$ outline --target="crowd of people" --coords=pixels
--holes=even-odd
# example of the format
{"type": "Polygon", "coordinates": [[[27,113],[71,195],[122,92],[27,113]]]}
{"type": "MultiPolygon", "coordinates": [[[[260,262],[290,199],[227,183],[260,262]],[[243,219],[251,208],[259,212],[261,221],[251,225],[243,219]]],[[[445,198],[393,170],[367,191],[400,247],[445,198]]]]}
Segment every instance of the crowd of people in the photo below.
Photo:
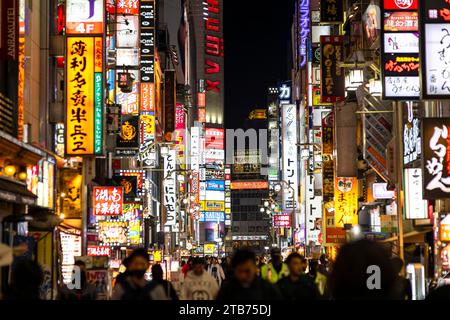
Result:
{"type": "MultiPolygon", "coordinates": [[[[237,250],[232,257],[227,257],[220,261],[215,257],[191,257],[180,265],[181,286],[177,291],[169,280],[165,279],[163,269],[159,263],[151,266],[148,251],[142,248],[137,249],[122,262],[126,269],[116,277],[111,299],[118,300],[212,300],[223,302],[229,301],[270,300],[380,300],[410,300],[412,296],[410,281],[400,275],[403,268],[403,261],[398,258],[391,258],[384,248],[375,242],[364,240],[360,240],[346,245],[341,248],[335,261],[329,262],[325,254],[318,259],[308,259],[296,252],[291,253],[284,261],[279,249],[273,248],[270,253],[270,260],[266,262],[264,258],[257,257],[253,251],[244,249],[237,250]],[[369,286],[367,280],[370,275],[367,271],[369,266],[377,266],[380,271],[379,279],[380,285],[376,288],[369,286]],[[151,281],[147,280],[146,275],[151,270],[151,281]]],[[[14,267],[10,289],[3,298],[12,300],[39,299],[39,285],[42,280],[42,273],[36,264],[30,261],[23,261],[14,267]]],[[[64,285],[59,289],[58,300],[96,300],[95,288],[86,279],[85,264],[81,261],[76,261],[81,273],[81,287],[70,289],[64,285]]],[[[449,287],[441,287],[429,293],[428,299],[450,299],[449,287]]]]}

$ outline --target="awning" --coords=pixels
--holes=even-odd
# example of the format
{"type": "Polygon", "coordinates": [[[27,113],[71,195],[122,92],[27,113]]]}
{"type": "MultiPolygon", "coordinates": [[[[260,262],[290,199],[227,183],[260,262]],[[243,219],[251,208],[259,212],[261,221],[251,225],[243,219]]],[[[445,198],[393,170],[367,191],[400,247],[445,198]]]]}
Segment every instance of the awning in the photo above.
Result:
{"type": "Polygon", "coordinates": [[[39,149],[29,144],[27,144],[17,139],[12,136],[0,131],[0,156],[16,160],[16,162],[20,163],[24,165],[36,165],[40,159],[46,156],[46,153],[39,149]]]}
{"type": "Polygon", "coordinates": [[[28,190],[25,185],[11,180],[0,177],[0,200],[11,202],[19,204],[30,205],[35,205],[37,196],[28,190]]]}
{"type": "MultiPolygon", "coordinates": [[[[405,233],[403,237],[404,243],[416,243],[425,242],[425,240],[424,235],[427,233],[432,231],[432,229],[431,228],[427,228],[427,229],[405,233]]],[[[391,242],[399,240],[397,236],[396,236],[380,241],[381,242],[391,242]]]]}

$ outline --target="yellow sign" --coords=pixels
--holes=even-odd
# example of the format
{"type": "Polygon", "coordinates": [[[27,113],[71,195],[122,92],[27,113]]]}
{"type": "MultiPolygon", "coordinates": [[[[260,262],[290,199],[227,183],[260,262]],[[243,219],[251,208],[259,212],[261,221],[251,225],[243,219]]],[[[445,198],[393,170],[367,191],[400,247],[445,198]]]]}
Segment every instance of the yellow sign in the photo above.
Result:
{"type": "Polygon", "coordinates": [[[202,211],[225,211],[225,205],[223,201],[200,201],[201,212],[202,211]]]}
{"type": "Polygon", "coordinates": [[[204,254],[214,254],[215,252],[215,248],[216,248],[215,244],[204,244],[204,254]]]}
{"type": "Polygon", "coordinates": [[[102,154],[102,116],[103,100],[102,93],[103,89],[102,64],[102,37],[67,37],[66,82],[67,86],[66,93],[66,155],[85,155],[102,154]]]}
{"type": "Polygon", "coordinates": [[[154,262],[162,262],[162,251],[158,250],[156,251],[154,251],[153,254],[153,258],[154,262]]]}
{"type": "Polygon", "coordinates": [[[335,194],[334,201],[335,199],[335,223],[336,227],[342,227],[346,224],[357,225],[358,223],[358,181],[356,177],[335,177],[335,186],[334,190],[335,194]]]}

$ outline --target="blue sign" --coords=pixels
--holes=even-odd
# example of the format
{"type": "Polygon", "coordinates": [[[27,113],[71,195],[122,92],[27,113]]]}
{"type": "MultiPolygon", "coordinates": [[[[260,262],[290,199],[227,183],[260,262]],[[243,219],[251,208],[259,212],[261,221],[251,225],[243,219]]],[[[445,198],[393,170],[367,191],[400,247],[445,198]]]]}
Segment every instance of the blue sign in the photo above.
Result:
{"type": "Polygon", "coordinates": [[[210,181],[206,181],[206,190],[217,191],[224,191],[225,189],[225,181],[221,180],[208,180],[210,181]]]}
{"type": "Polygon", "coordinates": [[[201,212],[200,219],[201,222],[224,222],[225,220],[225,216],[223,211],[214,212],[210,211],[205,211],[207,212],[201,212]]]}

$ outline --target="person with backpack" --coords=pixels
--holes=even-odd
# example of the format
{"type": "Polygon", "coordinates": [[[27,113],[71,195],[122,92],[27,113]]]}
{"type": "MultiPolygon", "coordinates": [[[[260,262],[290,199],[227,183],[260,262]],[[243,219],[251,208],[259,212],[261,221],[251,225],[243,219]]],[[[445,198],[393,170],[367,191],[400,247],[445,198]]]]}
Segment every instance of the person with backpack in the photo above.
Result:
{"type": "Polygon", "coordinates": [[[149,267],[149,256],[147,252],[144,248],[139,248],[134,250],[129,257],[128,264],[127,273],[125,277],[122,281],[116,283],[116,285],[113,290],[112,300],[169,300],[161,284],[154,281],[147,281],[145,278],[145,274],[149,267]]]}

